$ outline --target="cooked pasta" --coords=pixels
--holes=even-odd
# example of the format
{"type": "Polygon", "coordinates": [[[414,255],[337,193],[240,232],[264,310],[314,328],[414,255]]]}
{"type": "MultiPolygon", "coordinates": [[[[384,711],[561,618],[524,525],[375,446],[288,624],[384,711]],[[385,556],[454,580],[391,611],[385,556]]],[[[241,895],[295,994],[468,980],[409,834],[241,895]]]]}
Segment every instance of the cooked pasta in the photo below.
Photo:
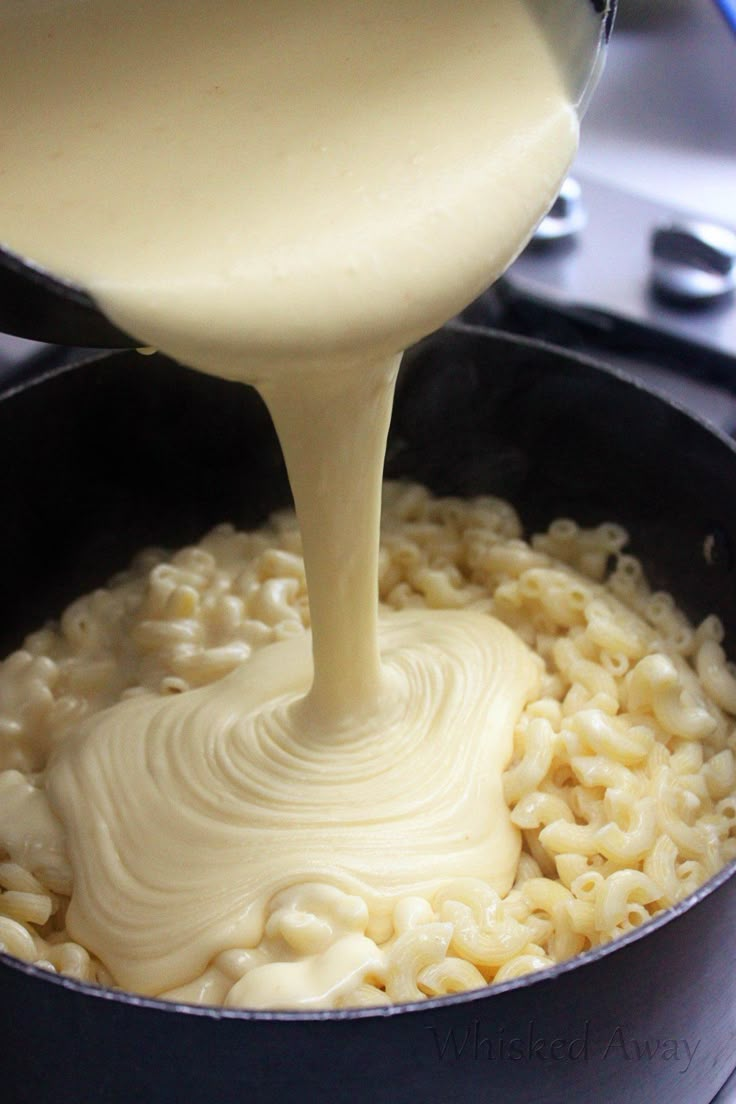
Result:
{"type": "MultiPolygon", "coordinates": [[[[682,899],[736,855],[736,675],[726,659],[717,617],[692,627],[669,594],[651,593],[638,560],[623,551],[627,534],[613,523],[586,530],[563,518],[526,542],[512,507],[496,498],[436,498],[418,484],[386,484],[378,583],[383,608],[467,608],[493,615],[511,627],[545,661],[541,689],[516,724],[514,757],[504,777],[504,796],[524,841],[514,886],[504,898],[477,878],[455,878],[431,896],[402,898],[388,923],[372,917],[366,900],[330,885],[302,883],[274,895],[260,944],[221,952],[195,981],[160,996],[201,1003],[262,1007],[278,989],[287,1008],[370,1006],[440,996],[522,976],[612,940],[682,899]]],[[[129,570],[67,608],[59,622],[36,631],[0,668],[0,949],[44,969],[107,985],[116,984],[102,963],[68,936],[64,917],[74,884],[62,833],[44,797],[44,771],[50,756],[82,720],[125,698],[145,693],[173,696],[220,679],[257,650],[309,628],[309,610],[299,534],[293,514],[285,510],[251,534],[221,524],[194,546],[169,555],[158,549],[141,552],[129,570]]]]}

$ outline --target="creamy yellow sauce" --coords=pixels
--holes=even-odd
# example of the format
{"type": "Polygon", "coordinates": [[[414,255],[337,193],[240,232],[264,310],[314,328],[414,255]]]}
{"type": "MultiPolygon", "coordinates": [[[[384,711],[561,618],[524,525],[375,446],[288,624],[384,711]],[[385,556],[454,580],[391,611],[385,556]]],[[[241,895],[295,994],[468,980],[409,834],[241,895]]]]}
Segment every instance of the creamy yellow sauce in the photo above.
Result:
{"type": "Polygon", "coordinates": [[[298,882],[323,882],[366,899],[372,924],[369,934],[387,937],[394,902],[411,894],[430,895],[460,873],[482,879],[504,896],[513,884],[521,841],[503,802],[500,767],[512,757],[513,726],[540,674],[533,656],[508,628],[478,612],[397,612],[381,626],[382,685],[373,711],[336,733],[317,716],[301,717],[312,674],[306,635],[268,646],[219,683],[170,698],[136,697],[109,710],[72,738],[49,770],[50,799],[68,829],[76,885],[67,924],[77,940],[95,949],[123,986],[154,994],[197,975],[224,947],[252,947],[262,939],[266,906],[274,894],[298,882]]]}
{"type": "MultiPolygon", "coordinates": [[[[512,884],[520,846],[500,788],[516,718],[537,686],[539,665],[525,645],[490,617],[466,612],[395,614],[377,624],[377,562],[382,464],[399,352],[459,310],[508,265],[554,197],[575,150],[578,120],[563,75],[538,25],[521,0],[429,0],[244,3],[13,0],[4,4],[0,24],[0,99],[4,133],[0,188],[0,235],[18,252],[87,288],[120,327],[198,369],[256,384],[270,408],[283,446],[302,533],[312,633],[263,650],[221,682],[168,701],[149,694],[110,708],[57,748],[45,778],[51,803],[66,832],[75,880],[67,930],[99,955],[120,983],[154,995],[188,982],[219,952],[260,942],[267,901],[286,887],[310,881],[356,893],[368,904],[374,934],[384,930],[398,898],[427,895],[452,876],[479,876],[503,895],[512,884]]],[[[348,930],[322,965],[332,979],[371,971],[371,957],[357,932],[348,930]]]]}

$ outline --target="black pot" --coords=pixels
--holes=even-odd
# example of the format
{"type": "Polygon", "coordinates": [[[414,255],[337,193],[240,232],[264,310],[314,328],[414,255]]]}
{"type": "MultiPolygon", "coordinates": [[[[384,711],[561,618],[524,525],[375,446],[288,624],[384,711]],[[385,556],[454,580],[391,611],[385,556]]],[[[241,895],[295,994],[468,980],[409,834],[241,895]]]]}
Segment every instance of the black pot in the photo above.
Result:
{"type": "MultiPolygon", "coordinates": [[[[733,864],[684,903],[618,942],[536,975],[476,993],[385,1010],[284,1014],[236,1012],[159,1003],[77,983],[0,956],[0,1086],[9,1102],[208,1102],[406,1104],[592,1104],[709,1104],[736,1062],[736,882],[733,864]]],[[[718,611],[732,637],[736,629],[736,451],[729,441],[623,376],[549,347],[457,326],[436,335],[408,354],[399,388],[387,463],[388,475],[408,475],[445,494],[495,493],[511,499],[532,530],[563,514],[587,524],[611,519],[625,524],[655,586],[670,589],[693,618],[718,611]]],[[[185,544],[222,519],[253,526],[288,499],[288,482],[267,413],[252,390],[177,368],[163,358],[124,353],[93,360],[13,391],[0,400],[0,456],[4,529],[0,550],[4,651],[82,592],[102,584],[144,544],[185,544]]]]}

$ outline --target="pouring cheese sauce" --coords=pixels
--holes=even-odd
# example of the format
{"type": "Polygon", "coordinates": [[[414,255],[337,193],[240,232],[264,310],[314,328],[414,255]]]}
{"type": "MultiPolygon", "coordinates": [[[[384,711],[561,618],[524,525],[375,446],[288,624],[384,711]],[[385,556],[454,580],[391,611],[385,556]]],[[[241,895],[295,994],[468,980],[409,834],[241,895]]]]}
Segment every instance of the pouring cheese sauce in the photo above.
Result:
{"type": "MultiPolygon", "coordinates": [[[[562,72],[531,12],[521,0],[342,0],[338,3],[78,0],[5,0],[0,37],[4,140],[0,193],[0,226],[8,246],[89,290],[117,325],[194,368],[256,385],[270,408],[283,447],[301,528],[311,613],[311,633],[270,645],[213,685],[168,699],[151,694],[121,702],[88,721],[58,747],[47,769],[46,792],[66,834],[75,879],[67,930],[101,958],[121,985],[154,995],[188,984],[222,951],[258,945],[273,895],[307,882],[359,896],[369,906],[369,935],[385,937],[397,899],[429,896],[451,877],[476,876],[504,895],[513,883],[521,843],[502,797],[501,775],[511,756],[514,721],[538,685],[540,661],[509,629],[482,613],[413,611],[377,617],[377,564],[382,464],[400,350],[453,315],[506,268],[553,199],[576,147],[577,115],[562,72]]],[[[291,976],[291,992],[330,991],[330,978],[371,971],[370,941],[346,923],[323,964],[324,977],[291,976]]],[[[269,974],[251,1002],[278,1004],[283,979],[269,974]]]]}

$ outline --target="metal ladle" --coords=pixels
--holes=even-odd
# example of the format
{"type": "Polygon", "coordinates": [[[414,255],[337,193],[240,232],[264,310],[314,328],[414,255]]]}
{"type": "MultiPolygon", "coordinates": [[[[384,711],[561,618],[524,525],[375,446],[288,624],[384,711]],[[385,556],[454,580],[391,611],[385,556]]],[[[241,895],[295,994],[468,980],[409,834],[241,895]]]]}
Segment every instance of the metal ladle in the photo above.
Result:
{"type": "MultiPolygon", "coordinates": [[[[108,348],[134,347],[140,343],[114,325],[100,310],[92,297],[83,288],[54,276],[40,265],[6,247],[0,246],[0,331],[29,339],[56,344],[108,348]]],[[[617,0],[531,0],[536,15],[546,30],[572,78],[572,90],[580,115],[584,110],[601,72],[605,46],[609,38],[617,0]],[[572,13],[582,3],[592,5],[598,19],[598,23],[576,19],[572,13]]]]}

